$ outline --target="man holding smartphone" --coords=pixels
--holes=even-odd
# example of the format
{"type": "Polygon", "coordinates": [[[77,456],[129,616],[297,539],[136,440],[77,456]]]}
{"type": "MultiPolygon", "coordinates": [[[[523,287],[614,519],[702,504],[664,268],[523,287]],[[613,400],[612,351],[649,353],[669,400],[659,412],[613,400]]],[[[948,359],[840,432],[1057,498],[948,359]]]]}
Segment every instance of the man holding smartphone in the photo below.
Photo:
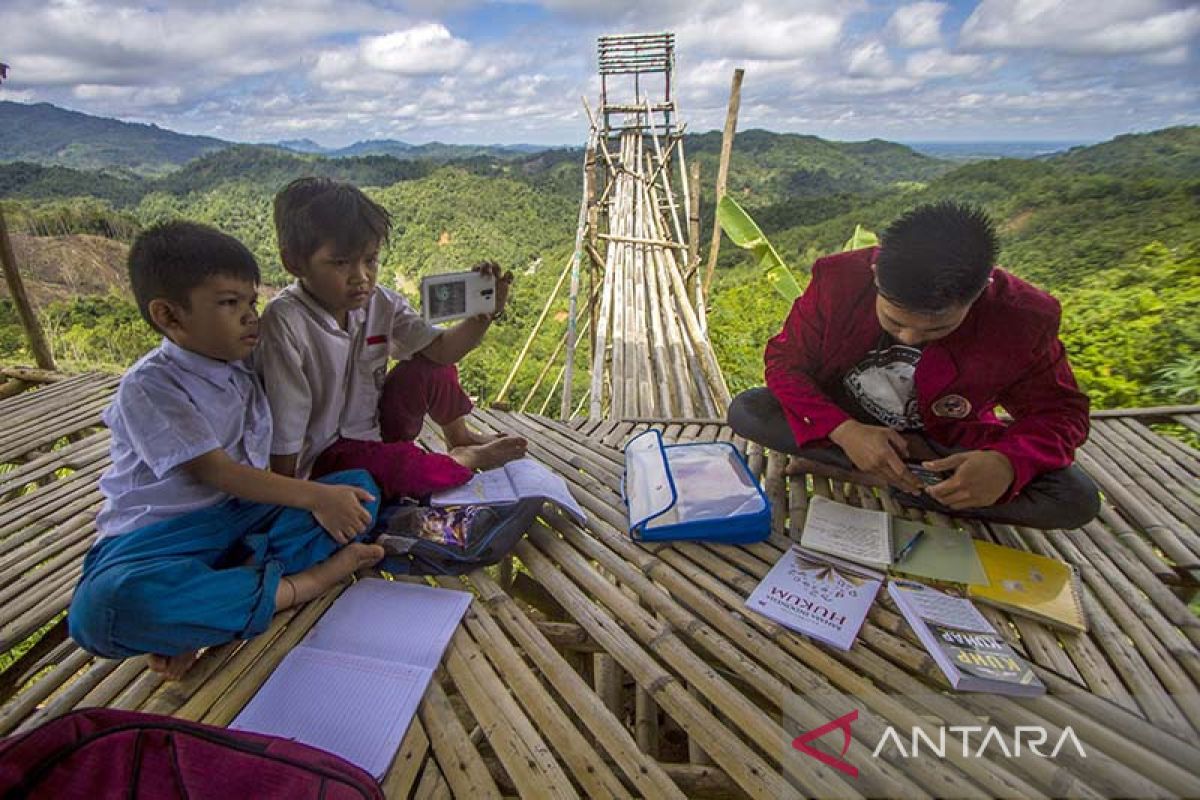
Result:
{"type": "Polygon", "coordinates": [[[1074,450],[1088,438],[1088,398],[1078,389],[1058,335],[1061,308],[1053,297],[993,265],[999,248],[992,222],[977,208],[945,202],[918,207],[895,221],[882,236],[882,247],[837,254],[815,262],[809,287],[795,303],[781,333],[768,342],[765,357],[767,387],[739,394],[729,409],[729,423],[740,435],[774,449],[840,468],[860,470],[893,487],[899,502],[945,512],[1042,528],[1077,528],[1099,513],[1099,493],[1090,479],[1073,464],[1074,450]],[[1009,423],[996,417],[998,405],[1014,418],[1009,423]]]}

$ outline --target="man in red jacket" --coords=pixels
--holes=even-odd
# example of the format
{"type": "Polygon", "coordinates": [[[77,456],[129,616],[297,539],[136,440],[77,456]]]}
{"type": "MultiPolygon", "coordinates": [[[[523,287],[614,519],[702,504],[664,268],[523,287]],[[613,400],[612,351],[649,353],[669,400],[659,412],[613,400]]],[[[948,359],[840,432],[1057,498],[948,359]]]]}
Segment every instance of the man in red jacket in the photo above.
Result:
{"type": "Polygon", "coordinates": [[[729,423],[737,433],[769,448],[844,469],[857,468],[893,486],[900,502],[946,512],[1042,528],[1072,528],[1091,520],[1099,510],[1098,490],[1073,462],[1074,450],[1088,438],[1088,398],[1078,390],[1058,334],[1061,307],[1052,296],[994,266],[998,248],[993,224],[981,210],[947,202],[918,207],[895,221],[882,236],[882,246],[834,255],[815,262],[809,287],[796,301],[780,333],[769,341],[765,354],[766,387],[742,392],[729,408],[729,423]],[[1013,418],[1006,423],[995,416],[998,405],[1013,418]]]}

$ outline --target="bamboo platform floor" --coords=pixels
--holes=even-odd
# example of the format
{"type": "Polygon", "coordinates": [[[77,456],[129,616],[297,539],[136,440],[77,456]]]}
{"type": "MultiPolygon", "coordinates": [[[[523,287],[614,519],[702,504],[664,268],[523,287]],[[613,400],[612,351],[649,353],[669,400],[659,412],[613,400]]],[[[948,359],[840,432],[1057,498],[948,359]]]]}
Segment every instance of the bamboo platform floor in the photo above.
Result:
{"type": "MultiPolygon", "coordinates": [[[[590,518],[581,528],[550,508],[516,550],[517,565],[434,582],[477,594],[384,781],[388,797],[943,797],[1200,797],[1200,624],[1172,567],[1200,561],[1200,452],[1154,430],[1163,422],[1200,430],[1200,408],[1101,412],[1080,461],[1102,485],[1107,499],[1100,519],[1078,531],[1044,531],[973,525],[976,536],[1062,558],[1079,568],[1091,631],[1077,637],[995,611],[986,612],[1008,639],[1034,663],[1050,694],[1034,701],[949,692],[931,660],[888,602],[877,603],[852,651],[836,652],[743,611],[743,600],[800,528],[812,493],[895,510],[869,488],[789,470],[787,458],[751,447],[747,456],[773,501],[775,531],[768,542],[744,547],[698,545],[636,546],[622,532],[619,447],[628,436],[653,423],[671,440],[733,440],[728,429],[710,420],[559,422],[536,416],[478,410],[478,426],[528,436],[531,454],[565,476],[590,518]],[[978,756],[979,733],[964,756],[960,737],[951,738],[942,758],[907,759],[892,747],[871,755],[889,725],[908,743],[915,726],[937,741],[940,726],[996,725],[1000,739],[978,756]],[[846,759],[860,771],[855,778],[791,748],[793,736],[858,710],[846,759]],[[1068,744],[1052,759],[1014,748],[1014,726],[1046,726],[1049,750],[1069,725],[1087,757],[1068,744]]],[[[107,704],[226,725],[341,591],[278,615],[266,635],[209,650],[181,683],[162,683],[138,658],[121,662],[92,658],[63,637],[60,624],[101,504],[95,481],[107,463],[107,434],[98,417],[117,383],[112,376],[83,375],[0,402],[0,456],[11,467],[0,479],[0,653],[49,626],[39,644],[0,674],[0,736],[22,730],[74,708],[107,704]]],[[[835,730],[826,749],[838,756],[841,742],[835,730]]]]}

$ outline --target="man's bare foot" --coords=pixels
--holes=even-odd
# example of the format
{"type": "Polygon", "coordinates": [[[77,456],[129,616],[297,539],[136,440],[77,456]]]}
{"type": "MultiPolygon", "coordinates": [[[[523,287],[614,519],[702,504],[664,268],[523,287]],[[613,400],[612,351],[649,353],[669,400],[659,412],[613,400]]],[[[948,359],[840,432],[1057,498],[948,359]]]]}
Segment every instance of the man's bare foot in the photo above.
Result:
{"type": "Polygon", "coordinates": [[[483,470],[496,468],[526,455],[527,443],[524,438],[513,436],[504,436],[480,445],[455,447],[448,452],[449,456],[462,465],[472,469],[483,470]]]}
{"type": "Polygon", "coordinates": [[[463,416],[441,426],[447,447],[452,450],[456,448],[485,445],[503,438],[507,437],[507,433],[484,434],[471,429],[467,423],[467,418],[463,416]]]}
{"type": "Polygon", "coordinates": [[[150,670],[159,674],[166,680],[180,680],[195,662],[199,654],[198,650],[171,656],[167,656],[159,654],[150,654],[147,658],[147,663],[150,670]]]}
{"type": "Polygon", "coordinates": [[[328,559],[303,571],[282,578],[276,593],[276,612],[314,598],[362,568],[372,566],[384,557],[384,549],[378,545],[352,542],[338,550],[328,559]]]}

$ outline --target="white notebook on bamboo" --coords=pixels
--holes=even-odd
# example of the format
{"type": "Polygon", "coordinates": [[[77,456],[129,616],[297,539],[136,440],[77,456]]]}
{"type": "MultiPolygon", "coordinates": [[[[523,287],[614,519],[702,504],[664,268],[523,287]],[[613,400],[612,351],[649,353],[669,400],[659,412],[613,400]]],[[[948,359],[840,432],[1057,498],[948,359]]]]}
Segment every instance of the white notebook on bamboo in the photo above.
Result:
{"type": "Polygon", "coordinates": [[[291,739],[335,753],[380,779],[385,774],[416,712],[431,678],[472,597],[468,593],[377,579],[364,579],[344,591],[302,641],[285,658],[229,727],[291,739]]]}

